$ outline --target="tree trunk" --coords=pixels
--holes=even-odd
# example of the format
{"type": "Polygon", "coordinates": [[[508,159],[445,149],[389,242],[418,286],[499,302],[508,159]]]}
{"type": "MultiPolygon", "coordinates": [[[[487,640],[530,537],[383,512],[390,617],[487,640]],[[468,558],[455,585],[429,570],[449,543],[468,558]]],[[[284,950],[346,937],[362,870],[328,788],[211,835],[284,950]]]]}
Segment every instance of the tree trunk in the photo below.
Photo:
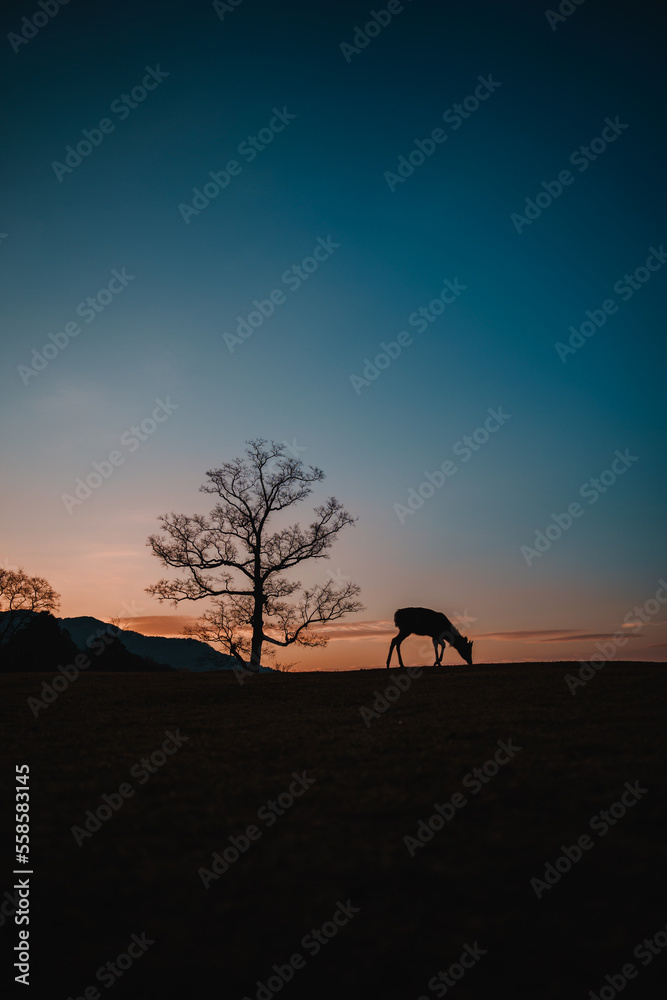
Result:
{"type": "Polygon", "coordinates": [[[252,635],[251,654],[249,666],[250,669],[259,672],[261,661],[261,655],[263,640],[263,612],[264,596],[262,591],[256,591],[254,597],[254,611],[252,621],[252,625],[253,631],[252,635]]]}

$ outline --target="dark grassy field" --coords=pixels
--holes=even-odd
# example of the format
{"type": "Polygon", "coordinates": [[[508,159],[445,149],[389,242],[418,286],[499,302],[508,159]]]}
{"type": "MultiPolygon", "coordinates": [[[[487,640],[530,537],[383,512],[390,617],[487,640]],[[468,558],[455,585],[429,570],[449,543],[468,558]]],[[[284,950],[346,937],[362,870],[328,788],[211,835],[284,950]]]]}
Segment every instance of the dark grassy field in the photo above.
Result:
{"type": "MultiPolygon", "coordinates": [[[[596,995],[629,962],[639,971],[622,992],[627,999],[662,996],[658,983],[667,979],[667,950],[644,966],[632,950],[667,926],[665,818],[666,676],[662,663],[608,664],[573,697],[563,679],[577,664],[512,664],[429,668],[368,728],[359,713],[400,672],[392,670],[266,675],[239,686],[233,674],[83,674],[35,719],[25,703],[48,675],[0,675],[5,713],[2,784],[11,794],[14,763],[30,763],[33,883],[30,929],[35,987],[24,996],[79,997],[90,985],[113,997],[256,997],[259,986],[298,951],[306,962],[278,992],[286,998],[436,997],[428,980],[457,962],[466,944],[486,952],[447,993],[459,999],[503,996],[550,1000],[596,995]],[[539,900],[529,882],[584,833],[594,844],[539,900]],[[459,791],[468,802],[412,857],[402,839],[459,791]],[[262,835],[206,890],[198,872],[253,823],[262,835]],[[126,781],[136,792],[78,847],[71,830],[126,781]],[[627,781],[649,790],[603,836],[590,828],[590,819],[619,800],[627,781]],[[256,814],[268,800],[275,800],[304,769],[316,782],[270,825],[256,814]],[[360,911],[314,954],[302,940],[349,900],[360,911]],[[121,977],[96,981],[96,971],[125,951],[133,933],[154,941],[121,977]],[[492,758],[500,740],[521,748],[478,792],[468,774],[492,758]],[[188,739],[149,777],[132,767],[161,747],[168,729],[188,739]]],[[[12,885],[13,849],[6,839],[1,893],[12,885]]],[[[0,930],[5,947],[16,944],[16,927],[7,919],[0,930]]]]}

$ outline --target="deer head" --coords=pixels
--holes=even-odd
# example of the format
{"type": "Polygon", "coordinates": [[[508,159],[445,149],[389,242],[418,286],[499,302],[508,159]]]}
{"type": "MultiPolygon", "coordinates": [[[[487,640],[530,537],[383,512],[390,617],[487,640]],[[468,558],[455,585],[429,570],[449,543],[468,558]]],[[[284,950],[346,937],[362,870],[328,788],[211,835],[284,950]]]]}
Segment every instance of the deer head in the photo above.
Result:
{"type": "Polygon", "coordinates": [[[468,665],[473,665],[472,654],[473,642],[464,636],[452,636],[450,640],[451,644],[468,665]]]}

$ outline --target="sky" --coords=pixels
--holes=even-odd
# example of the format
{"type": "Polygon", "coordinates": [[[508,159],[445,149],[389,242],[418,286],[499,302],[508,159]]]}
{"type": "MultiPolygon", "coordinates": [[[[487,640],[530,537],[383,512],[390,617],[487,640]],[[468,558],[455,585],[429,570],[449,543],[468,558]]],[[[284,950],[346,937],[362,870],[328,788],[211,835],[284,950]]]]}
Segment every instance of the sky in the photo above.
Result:
{"type": "MultiPolygon", "coordinates": [[[[324,560],[303,568],[302,581],[351,580],[359,584],[365,609],[332,627],[326,650],[288,649],[281,658],[303,669],[342,669],[384,664],[396,608],[421,605],[446,612],[473,641],[476,661],[587,659],[608,642],[606,658],[666,659],[667,613],[658,597],[667,574],[665,540],[664,315],[667,275],[661,32],[657,5],[589,1],[546,8],[539,2],[284,2],[145,2],[135,5],[46,1],[3,5],[2,81],[6,98],[0,217],[3,447],[1,564],[45,577],[62,596],[62,616],[127,617],[137,630],[175,635],[202,604],[163,605],[144,591],[165,573],[145,543],[165,512],[207,513],[207,497],[198,492],[208,470],[241,455],[252,437],[284,442],[302,462],[322,468],[327,478],[293,516],[308,525],[312,506],[332,494],[356,517],[324,560]]],[[[429,643],[413,638],[403,646],[405,663],[430,661],[429,643]]]]}

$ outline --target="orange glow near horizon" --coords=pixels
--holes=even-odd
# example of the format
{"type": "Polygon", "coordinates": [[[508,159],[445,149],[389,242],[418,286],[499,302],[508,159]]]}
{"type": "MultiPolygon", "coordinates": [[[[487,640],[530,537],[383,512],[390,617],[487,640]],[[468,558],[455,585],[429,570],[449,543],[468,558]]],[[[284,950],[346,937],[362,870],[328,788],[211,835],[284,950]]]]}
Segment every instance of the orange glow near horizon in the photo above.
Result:
{"type": "MultiPolygon", "coordinates": [[[[629,640],[636,640],[636,647],[615,645],[612,637],[621,633],[584,633],[573,630],[518,631],[477,635],[469,629],[467,633],[475,642],[475,663],[529,662],[589,659],[597,654],[607,660],[660,660],[667,657],[667,622],[659,634],[664,641],[655,643],[644,633],[628,636],[629,640]]],[[[293,671],[363,669],[384,667],[390,641],[396,631],[391,620],[349,622],[337,622],[317,630],[331,636],[326,647],[307,648],[294,645],[277,650],[277,663],[294,663],[293,671]]],[[[166,614],[124,619],[124,627],[148,636],[183,637],[183,627],[196,621],[196,616],[166,614]]],[[[431,665],[433,652],[429,637],[412,636],[404,641],[402,649],[405,665],[431,665]]],[[[455,651],[447,645],[442,664],[463,662],[455,651]]],[[[395,652],[391,666],[398,666],[395,652]]]]}
{"type": "MultiPolygon", "coordinates": [[[[326,647],[276,647],[278,664],[294,662],[296,671],[384,667],[391,638],[395,634],[393,611],[400,606],[424,606],[443,610],[475,644],[473,656],[476,663],[588,659],[599,654],[605,659],[667,660],[667,615],[664,604],[634,631],[639,618],[636,607],[653,598],[660,581],[648,581],[634,601],[623,594],[580,577],[571,584],[562,579],[548,580],[520,567],[510,579],[506,567],[493,570],[451,565],[445,579],[437,564],[403,573],[400,588],[392,573],[373,563],[378,544],[370,537],[342,539],[336,548],[340,558],[315,565],[313,572],[324,578],[328,567],[360,582],[366,611],[319,629],[331,638],[326,647]],[[627,637],[627,643],[611,646],[614,635],[627,637]]],[[[145,591],[164,572],[145,545],[146,536],[156,527],[152,510],[121,514],[107,523],[96,513],[83,534],[61,535],[45,551],[33,538],[22,548],[20,564],[29,574],[44,576],[62,596],[59,617],[91,616],[99,619],[122,618],[126,627],[147,635],[182,636],[182,630],[204,610],[205,603],[160,604],[145,591]],[[96,545],[85,540],[95,536],[96,545]]],[[[405,665],[432,664],[431,640],[412,636],[402,645],[405,665]]],[[[0,563],[9,569],[19,565],[18,553],[7,553],[0,563]]],[[[443,656],[443,663],[463,662],[449,646],[443,656]]],[[[395,550],[385,554],[387,559],[413,557],[395,550]]]]}

